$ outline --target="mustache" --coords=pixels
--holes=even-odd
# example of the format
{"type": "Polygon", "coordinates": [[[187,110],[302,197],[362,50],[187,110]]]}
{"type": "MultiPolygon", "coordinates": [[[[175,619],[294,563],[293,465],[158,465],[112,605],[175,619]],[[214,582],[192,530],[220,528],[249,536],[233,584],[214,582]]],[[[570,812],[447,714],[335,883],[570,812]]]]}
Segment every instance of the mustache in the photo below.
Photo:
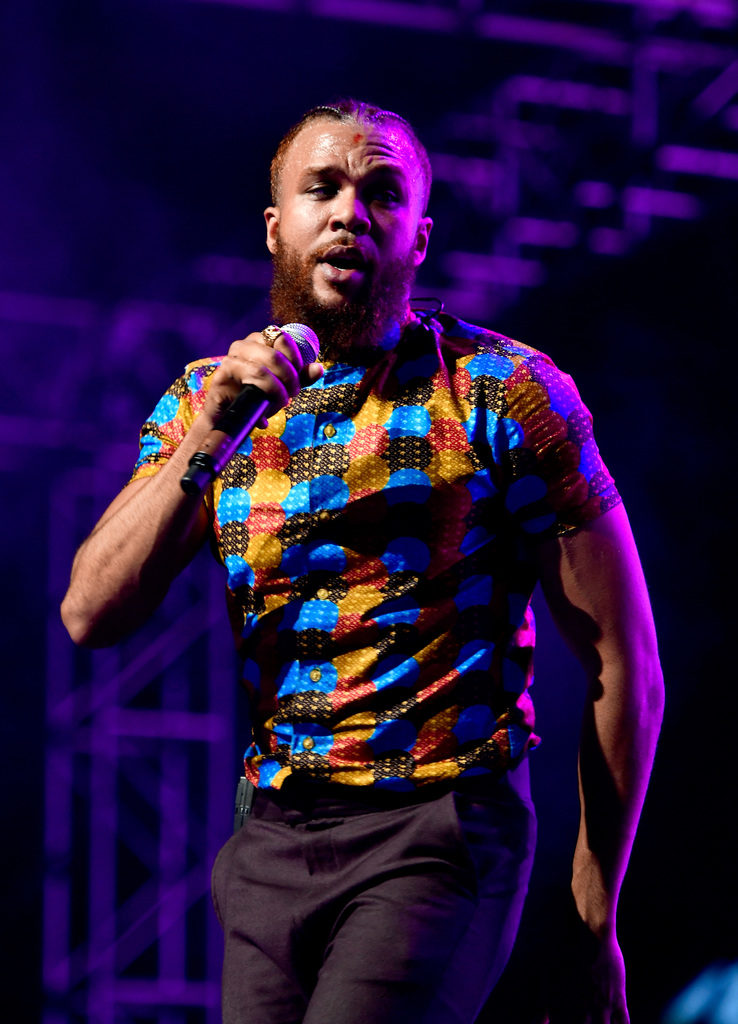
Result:
{"type": "Polygon", "coordinates": [[[331,241],[315,251],[311,255],[311,259],[317,262],[324,260],[326,256],[334,253],[336,249],[348,249],[356,252],[360,255],[362,263],[369,264],[372,262],[369,255],[363,247],[357,242],[357,237],[349,232],[340,232],[330,240],[331,241]]]}

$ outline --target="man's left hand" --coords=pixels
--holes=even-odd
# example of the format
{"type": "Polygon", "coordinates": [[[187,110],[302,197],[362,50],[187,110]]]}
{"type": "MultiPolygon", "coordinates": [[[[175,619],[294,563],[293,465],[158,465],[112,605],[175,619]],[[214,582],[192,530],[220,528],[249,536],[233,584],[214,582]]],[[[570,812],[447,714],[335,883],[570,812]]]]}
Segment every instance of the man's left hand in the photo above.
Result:
{"type": "Polygon", "coordinates": [[[552,985],[549,1024],[630,1024],[625,991],[625,969],[622,953],[614,932],[598,939],[579,919],[572,927],[570,938],[559,952],[559,964],[552,985]]]}

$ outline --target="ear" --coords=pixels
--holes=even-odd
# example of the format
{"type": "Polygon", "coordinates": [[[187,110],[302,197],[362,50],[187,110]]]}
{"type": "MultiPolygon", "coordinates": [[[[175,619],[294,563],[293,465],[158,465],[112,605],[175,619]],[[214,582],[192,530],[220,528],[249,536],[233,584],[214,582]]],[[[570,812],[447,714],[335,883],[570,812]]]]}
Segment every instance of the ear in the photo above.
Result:
{"type": "Polygon", "coordinates": [[[271,254],[274,254],[276,249],[280,215],[279,207],[272,206],[267,208],[264,212],[266,227],[266,245],[271,254]]]}
{"type": "Polygon", "coordinates": [[[414,265],[417,267],[424,261],[427,251],[430,233],[433,225],[433,220],[429,217],[422,217],[419,221],[414,250],[414,265]]]}

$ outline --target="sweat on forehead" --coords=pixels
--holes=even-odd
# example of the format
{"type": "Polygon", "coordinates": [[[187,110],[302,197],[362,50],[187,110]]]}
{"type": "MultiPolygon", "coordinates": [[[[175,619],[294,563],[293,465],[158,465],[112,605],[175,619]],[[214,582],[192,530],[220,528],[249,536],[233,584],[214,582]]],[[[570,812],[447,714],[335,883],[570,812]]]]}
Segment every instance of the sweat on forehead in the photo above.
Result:
{"type": "Polygon", "coordinates": [[[417,160],[423,181],[423,214],[426,210],[430,193],[432,174],[429,160],[425,148],[417,137],[410,123],[397,114],[354,99],[343,99],[332,104],[313,107],[285,134],[278,146],[271,164],[271,192],[273,205],[279,205],[280,182],[287,153],[296,138],[307,125],[319,120],[354,125],[356,129],[353,142],[359,143],[374,126],[392,130],[399,129],[410,144],[417,160]]]}

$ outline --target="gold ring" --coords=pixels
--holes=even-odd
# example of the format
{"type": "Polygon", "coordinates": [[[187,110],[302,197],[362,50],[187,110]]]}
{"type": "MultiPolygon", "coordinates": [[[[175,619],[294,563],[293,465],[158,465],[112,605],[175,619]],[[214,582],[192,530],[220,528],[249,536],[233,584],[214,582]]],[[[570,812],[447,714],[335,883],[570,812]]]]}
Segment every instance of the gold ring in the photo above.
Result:
{"type": "Polygon", "coordinates": [[[262,330],[261,333],[264,338],[265,342],[269,347],[273,347],[275,342],[281,333],[281,329],[275,325],[269,325],[262,330]]]}

